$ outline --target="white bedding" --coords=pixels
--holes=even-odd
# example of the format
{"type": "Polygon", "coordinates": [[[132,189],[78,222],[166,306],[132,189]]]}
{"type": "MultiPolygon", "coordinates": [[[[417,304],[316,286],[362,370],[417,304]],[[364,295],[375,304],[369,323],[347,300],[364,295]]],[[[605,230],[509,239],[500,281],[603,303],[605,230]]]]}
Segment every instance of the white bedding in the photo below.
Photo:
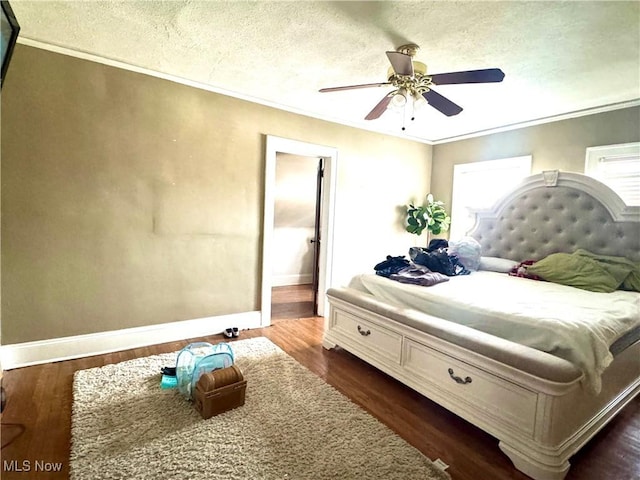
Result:
{"type": "Polygon", "coordinates": [[[614,358],[608,348],[619,338],[640,324],[640,293],[623,291],[608,293],[597,293],[557,284],[510,276],[506,274],[486,271],[480,271],[464,276],[451,277],[450,281],[427,287],[403,284],[370,273],[353,277],[349,287],[368,293],[381,300],[396,306],[408,307],[546,352],[570,361],[584,373],[583,386],[596,394],[601,390],[600,376],[614,358]]]}

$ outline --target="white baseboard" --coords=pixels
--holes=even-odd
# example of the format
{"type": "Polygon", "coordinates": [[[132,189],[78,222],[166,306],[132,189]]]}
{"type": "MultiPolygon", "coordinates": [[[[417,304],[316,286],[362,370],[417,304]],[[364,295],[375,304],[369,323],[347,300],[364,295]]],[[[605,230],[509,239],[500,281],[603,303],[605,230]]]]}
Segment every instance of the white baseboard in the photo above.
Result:
{"type": "Polygon", "coordinates": [[[272,286],[285,286],[290,285],[311,284],[313,279],[312,274],[298,274],[280,275],[276,275],[272,277],[272,286]]]}
{"type": "Polygon", "coordinates": [[[0,346],[0,361],[3,369],[6,370],[33,365],[102,354],[190,338],[201,337],[221,333],[225,328],[236,327],[240,329],[257,328],[261,327],[261,313],[256,311],[218,316],[110,331],[0,346]]]}

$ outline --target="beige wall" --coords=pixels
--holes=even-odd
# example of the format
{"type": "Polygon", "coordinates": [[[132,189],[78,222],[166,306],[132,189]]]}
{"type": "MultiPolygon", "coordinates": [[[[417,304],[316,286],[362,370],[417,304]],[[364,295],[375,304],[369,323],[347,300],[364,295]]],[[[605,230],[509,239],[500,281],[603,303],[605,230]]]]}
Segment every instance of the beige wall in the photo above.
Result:
{"type": "Polygon", "coordinates": [[[532,154],[532,174],[551,169],[559,169],[563,171],[584,172],[585,151],[587,147],[640,141],[640,106],[560,121],[438,145],[434,145],[432,171],[432,191],[436,197],[451,206],[453,166],[458,164],[532,154]]]}
{"type": "Polygon", "coordinates": [[[407,235],[401,226],[401,205],[428,192],[432,147],[297,115],[154,78],[18,44],[2,93],[2,344],[8,344],[256,310],[260,310],[260,293],[265,134],[269,134],[336,147],[339,151],[335,228],[335,281],[338,285],[363,268],[369,269],[386,254],[406,249],[407,235]]]}
{"type": "Polygon", "coordinates": [[[2,93],[2,242],[2,344],[7,344],[258,310],[260,291],[265,135],[269,134],[336,147],[339,151],[335,222],[334,285],[345,284],[353,274],[369,269],[387,254],[401,254],[419,239],[402,231],[405,203],[421,200],[429,190],[450,205],[453,164],[532,154],[534,173],[551,168],[582,172],[586,146],[640,141],[639,108],[627,109],[490,135],[433,147],[301,116],[154,78],[18,44],[2,93]]]}

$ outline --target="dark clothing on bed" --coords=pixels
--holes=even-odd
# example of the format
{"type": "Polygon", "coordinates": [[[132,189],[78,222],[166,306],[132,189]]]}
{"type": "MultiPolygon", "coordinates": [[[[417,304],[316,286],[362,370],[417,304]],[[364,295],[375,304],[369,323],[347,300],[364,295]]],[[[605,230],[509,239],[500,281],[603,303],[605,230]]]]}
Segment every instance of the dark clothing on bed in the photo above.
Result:
{"type": "Polygon", "coordinates": [[[440,248],[434,251],[430,251],[417,247],[412,247],[409,253],[411,258],[414,263],[425,266],[433,272],[438,272],[448,276],[465,275],[471,273],[459,261],[455,255],[449,255],[445,248],[440,248]]]}
{"type": "Polygon", "coordinates": [[[374,269],[376,274],[387,278],[391,275],[398,272],[403,269],[409,266],[410,262],[403,256],[398,256],[394,257],[388,255],[385,260],[375,265],[374,269]]]}
{"type": "Polygon", "coordinates": [[[432,239],[429,243],[428,247],[426,248],[427,252],[431,252],[437,250],[441,248],[445,248],[445,249],[449,247],[448,241],[445,239],[432,239]]]}
{"type": "Polygon", "coordinates": [[[406,267],[398,272],[390,275],[389,279],[404,283],[423,286],[429,286],[448,281],[448,277],[440,273],[431,271],[426,267],[412,263],[410,266],[406,267]]]}

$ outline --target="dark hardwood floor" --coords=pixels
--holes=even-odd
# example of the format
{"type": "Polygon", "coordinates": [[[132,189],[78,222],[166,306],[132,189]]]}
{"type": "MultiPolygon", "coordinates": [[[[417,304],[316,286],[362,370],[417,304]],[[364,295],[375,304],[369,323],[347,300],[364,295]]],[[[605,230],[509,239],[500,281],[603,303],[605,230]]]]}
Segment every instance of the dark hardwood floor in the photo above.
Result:
{"type": "Polygon", "coordinates": [[[311,285],[306,284],[277,287],[272,288],[272,323],[276,323],[282,320],[293,319],[309,318],[313,317],[313,293],[311,285]]]}
{"type": "MultiPolygon", "coordinates": [[[[239,340],[259,336],[266,336],[297,360],[388,426],[430,458],[440,458],[450,466],[448,471],[454,480],[525,480],[529,478],[516,470],[498,448],[497,440],[341,349],[327,351],[322,348],[323,318],[312,317],[308,287],[281,287],[273,290],[273,326],[241,332],[239,340]]],[[[7,391],[8,403],[2,418],[2,453],[2,479],[63,479],[69,476],[69,458],[73,375],[75,371],[160,353],[176,351],[192,341],[201,340],[213,343],[226,340],[221,335],[186,340],[91,357],[5,371],[3,383],[7,391]],[[35,461],[53,464],[60,463],[62,470],[58,472],[35,472],[35,461]],[[31,471],[9,471],[9,465],[30,466],[31,471]],[[25,426],[22,433],[17,425],[25,426]]],[[[640,476],[640,398],[636,398],[573,458],[567,480],[637,480],[640,476]]]]}

